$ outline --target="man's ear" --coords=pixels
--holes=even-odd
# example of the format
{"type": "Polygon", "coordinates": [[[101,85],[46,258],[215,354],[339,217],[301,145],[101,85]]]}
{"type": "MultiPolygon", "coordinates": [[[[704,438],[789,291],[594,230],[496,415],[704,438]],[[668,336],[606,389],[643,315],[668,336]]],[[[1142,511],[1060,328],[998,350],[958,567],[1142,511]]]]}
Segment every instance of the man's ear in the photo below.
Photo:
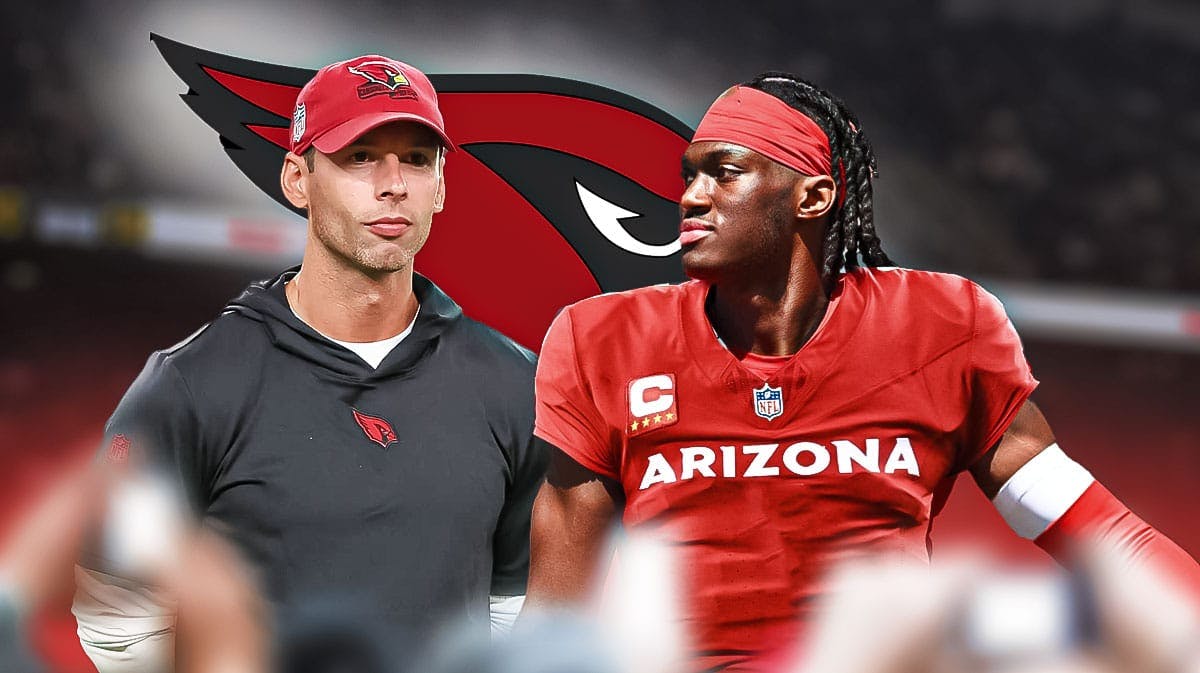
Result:
{"type": "Polygon", "coordinates": [[[818,176],[801,176],[796,185],[794,194],[796,205],[795,214],[798,219],[809,220],[822,217],[832,210],[837,200],[837,191],[832,177],[825,175],[818,176]]]}
{"type": "Polygon", "coordinates": [[[304,158],[289,151],[285,156],[281,171],[280,184],[285,197],[295,208],[307,209],[309,204],[307,179],[309,174],[304,158]]]}
{"type": "Polygon", "coordinates": [[[439,152],[440,155],[438,160],[440,163],[438,170],[438,185],[434,201],[433,212],[438,213],[443,210],[445,197],[445,176],[444,171],[445,155],[439,152]]]}

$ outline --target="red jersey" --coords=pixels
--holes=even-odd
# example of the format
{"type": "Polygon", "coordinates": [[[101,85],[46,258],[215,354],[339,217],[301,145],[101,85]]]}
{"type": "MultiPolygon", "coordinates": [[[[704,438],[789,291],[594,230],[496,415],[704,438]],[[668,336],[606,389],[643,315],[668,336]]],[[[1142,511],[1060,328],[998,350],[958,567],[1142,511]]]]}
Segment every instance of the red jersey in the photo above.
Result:
{"type": "Polygon", "coordinates": [[[622,522],[630,529],[651,528],[675,547],[682,576],[683,613],[700,668],[747,668],[796,641],[822,587],[822,573],[839,557],[864,550],[898,552],[927,560],[931,525],[957,475],[995,444],[1036,385],[1015,332],[999,301],[970,281],[957,276],[912,270],[863,268],[842,274],[820,326],[800,350],[764,381],[721,345],[704,311],[709,285],[698,281],[593,297],[562,310],[547,334],[537,370],[536,434],[591,470],[621,482],[626,499],[622,522]]]}

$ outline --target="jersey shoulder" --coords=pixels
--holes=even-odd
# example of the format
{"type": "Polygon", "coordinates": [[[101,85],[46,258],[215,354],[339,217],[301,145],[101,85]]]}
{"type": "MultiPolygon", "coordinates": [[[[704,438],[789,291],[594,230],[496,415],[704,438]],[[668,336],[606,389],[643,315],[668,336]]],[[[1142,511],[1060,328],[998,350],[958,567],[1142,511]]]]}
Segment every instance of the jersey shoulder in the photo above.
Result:
{"type": "Polygon", "coordinates": [[[175,345],[153,352],[127,395],[146,394],[162,398],[162,404],[180,408],[191,408],[196,418],[222,418],[256,394],[267,352],[272,348],[270,338],[261,324],[236,313],[226,311],[175,345]]]}
{"type": "Polygon", "coordinates": [[[626,291],[607,293],[587,298],[568,306],[564,311],[568,312],[576,333],[583,331],[591,336],[618,337],[640,339],[655,331],[668,331],[677,329],[681,305],[690,294],[703,291],[702,285],[697,281],[689,281],[684,283],[656,285],[626,291]]]}
{"type": "Polygon", "coordinates": [[[860,268],[846,273],[841,283],[844,300],[857,305],[860,324],[853,341],[861,362],[889,363],[882,371],[889,375],[939,358],[953,352],[967,352],[981,330],[1007,320],[1002,304],[972,281],[959,275],[919,270],[886,268],[860,268]]]}
{"type": "Polygon", "coordinates": [[[254,363],[261,355],[254,352],[269,340],[262,330],[240,317],[222,314],[177,344],[154,352],[149,357],[145,366],[126,392],[108,422],[107,433],[141,438],[133,443],[156,458],[188,465],[189,474],[201,474],[198,467],[208,439],[213,433],[218,433],[237,417],[236,408],[255,394],[254,363]]]}
{"type": "Polygon", "coordinates": [[[886,320],[890,325],[912,329],[930,328],[970,330],[975,321],[981,296],[990,296],[975,283],[967,278],[953,274],[896,267],[873,268],[863,267],[845,273],[847,285],[869,306],[874,318],[886,320]]]}
{"type": "Polygon", "coordinates": [[[187,378],[227,366],[241,370],[244,375],[245,362],[254,360],[266,349],[270,348],[270,339],[259,321],[249,319],[228,309],[175,345],[155,352],[151,357],[171,365],[187,378]]]}
{"type": "Polygon", "coordinates": [[[572,362],[590,379],[615,380],[641,374],[636,372],[677,368],[681,360],[690,359],[683,332],[684,306],[704,300],[696,294],[706,292],[705,287],[694,280],[676,285],[660,285],[595,296],[568,306],[556,319],[543,348],[543,357],[558,356],[557,350],[568,348],[572,362]]]}

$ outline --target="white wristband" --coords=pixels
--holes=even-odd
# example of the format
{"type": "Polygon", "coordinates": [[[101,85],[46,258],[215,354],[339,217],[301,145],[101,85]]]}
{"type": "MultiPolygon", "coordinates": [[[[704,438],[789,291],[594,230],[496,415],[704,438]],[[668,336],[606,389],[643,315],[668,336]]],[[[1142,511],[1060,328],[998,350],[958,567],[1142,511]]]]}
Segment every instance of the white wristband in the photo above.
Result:
{"type": "Polygon", "coordinates": [[[1021,467],[1001,488],[992,500],[994,505],[1007,523],[1021,537],[1032,540],[1041,535],[1072,506],[1094,481],[1093,476],[1083,467],[1071,459],[1055,444],[1051,444],[1021,467]]]}
{"type": "Polygon", "coordinates": [[[510,633],[521,610],[525,599],[525,595],[509,596],[502,596],[490,595],[489,600],[491,630],[493,637],[504,636],[510,633]]]}

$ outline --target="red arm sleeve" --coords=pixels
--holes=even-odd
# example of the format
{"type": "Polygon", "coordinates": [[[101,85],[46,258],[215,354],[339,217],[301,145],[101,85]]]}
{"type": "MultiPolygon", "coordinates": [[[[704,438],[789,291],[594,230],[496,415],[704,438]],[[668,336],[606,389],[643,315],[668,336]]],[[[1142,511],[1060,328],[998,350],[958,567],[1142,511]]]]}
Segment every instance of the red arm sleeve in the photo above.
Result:
{"type": "Polygon", "coordinates": [[[1189,591],[1194,600],[1200,605],[1200,565],[1185,551],[1132,512],[1098,482],[1093,482],[1074,504],[1034,541],[1063,565],[1070,565],[1072,554],[1081,543],[1098,540],[1110,543],[1127,552],[1137,561],[1146,563],[1179,588],[1189,591]]]}
{"type": "Polygon", "coordinates": [[[534,434],[564,452],[580,464],[596,473],[619,480],[619,463],[609,439],[611,435],[596,404],[590,387],[584,377],[576,348],[575,336],[569,308],[561,312],[550,327],[541,350],[536,375],[536,414],[534,434]]]}
{"type": "Polygon", "coordinates": [[[972,284],[974,305],[974,327],[968,362],[967,382],[970,398],[960,456],[959,469],[966,469],[991,448],[1001,437],[1038,383],[1032,374],[1024,355],[1019,337],[998,299],[978,286],[972,284]]]}

